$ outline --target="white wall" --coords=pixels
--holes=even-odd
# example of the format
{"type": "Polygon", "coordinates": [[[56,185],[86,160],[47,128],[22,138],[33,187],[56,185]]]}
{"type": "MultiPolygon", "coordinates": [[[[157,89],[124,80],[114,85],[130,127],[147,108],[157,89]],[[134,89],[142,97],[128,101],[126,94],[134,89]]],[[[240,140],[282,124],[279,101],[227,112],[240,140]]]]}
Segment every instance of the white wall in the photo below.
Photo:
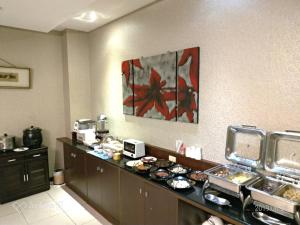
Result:
{"type": "MultiPolygon", "coordinates": [[[[64,127],[65,127],[64,112],[63,81],[62,48],[62,36],[58,34],[43,34],[41,33],[0,27],[0,56],[10,62],[20,67],[30,67],[32,70],[32,89],[0,89],[0,136],[5,132],[18,137],[18,142],[21,143],[21,139],[23,134],[23,130],[31,125],[37,126],[43,129],[43,134],[44,140],[43,144],[49,146],[50,168],[51,172],[53,168],[55,155],[56,141],[57,137],[65,136],[64,127]]],[[[8,66],[2,62],[0,65],[8,66]]]]}
{"type": "Polygon", "coordinates": [[[92,106],[93,118],[100,112],[105,112],[109,118],[109,127],[113,134],[125,137],[132,137],[159,146],[174,149],[175,139],[182,139],[188,144],[198,144],[204,147],[204,158],[224,163],[224,149],[226,137],[226,129],[229,124],[251,124],[270,130],[280,130],[289,129],[300,130],[300,1],[296,0],[184,0],[164,0],[96,30],[90,34],[90,43],[92,106]],[[200,46],[200,97],[199,125],[169,122],[122,115],[121,61],[137,57],[153,55],[194,46],[200,46]]]}
{"type": "Polygon", "coordinates": [[[90,78],[90,69],[89,50],[88,33],[76,31],[68,30],[64,32],[63,42],[64,60],[64,87],[65,107],[66,132],[67,136],[70,136],[73,125],[76,120],[84,118],[91,118],[91,94],[90,87],[91,83],[90,78]]]}

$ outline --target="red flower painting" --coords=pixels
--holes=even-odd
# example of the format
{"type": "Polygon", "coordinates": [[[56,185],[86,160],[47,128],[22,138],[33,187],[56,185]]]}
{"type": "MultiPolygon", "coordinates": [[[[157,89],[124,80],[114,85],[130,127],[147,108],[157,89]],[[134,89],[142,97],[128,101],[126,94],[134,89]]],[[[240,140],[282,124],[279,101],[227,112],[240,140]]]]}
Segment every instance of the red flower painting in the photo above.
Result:
{"type": "MultiPolygon", "coordinates": [[[[191,48],[182,50],[177,52],[178,56],[178,63],[177,70],[178,74],[177,83],[177,120],[183,122],[198,123],[198,106],[199,84],[199,48],[197,47],[195,48],[191,48]]],[[[171,113],[174,115],[174,112],[171,113]]]]}
{"type": "MultiPolygon", "coordinates": [[[[131,85],[133,82],[132,66],[132,62],[131,60],[127,60],[127,61],[122,62],[122,77],[123,95],[123,99],[125,99],[129,97],[129,96],[133,96],[133,91],[131,87],[131,85]]],[[[130,105],[124,105],[123,103],[123,113],[129,115],[133,115],[134,111],[133,110],[133,103],[130,105]]]]}
{"type": "Polygon", "coordinates": [[[122,66],[123,80],[123,111],[136,116],[159,119],[178,121],[192,123],[198,123],[198,106],[199,84],[199,47],[181,50],[176,52],[170,52],[160,55],[131,60],[123,62],[122,66]]]}
{"type": "Polygon", "coordinates": [[[180,117],[185,113],[187,114],[188,119],[190,123],[194,122],[194,111],[198,110],[197,109],[197,105],[195,99],[195,92],[193,87],[188,87],[184,79],[180,76],[178,76],[178,110],[177,114],[179,118],[180,117]]]}
{"type": "Polygon", "coordinates": [[[139,85],[137,84],[133,85],[134,92],[134,96],[129,96],[126,100],[125,98],[124,104],[130,106],[134,100],[134,105],[136,108],[136,116],[143,117],[150,109],[154,108],[164,116],[167,121],[171,119],[168,106],[166,101],[176,100],[176,95],[175,91],[169,91],[163,89],[166,84],[166,80],[161,80],[161,76],[157,72],[156,70],[152,68],[150,77],[148,85],[139,85]]]}

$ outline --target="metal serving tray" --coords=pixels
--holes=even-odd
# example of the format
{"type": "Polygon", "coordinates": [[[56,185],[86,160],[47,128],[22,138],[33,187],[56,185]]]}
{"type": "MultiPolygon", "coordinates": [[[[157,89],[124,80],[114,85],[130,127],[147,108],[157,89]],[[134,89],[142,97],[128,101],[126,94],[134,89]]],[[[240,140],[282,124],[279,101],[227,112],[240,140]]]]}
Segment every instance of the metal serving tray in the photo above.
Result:
{"type": "Polygon", "coordinates": [[[268,147],[266,154],[266,158],[264,166],[266,170],[277,174],[289,176],[289,177],[300,178],[300,133],[295,131],[288,131],[284,132],[274,132],[269,135],[268,147]]]}
{"type": "Polygon", "coordinates": [[[253,126],[229,126],[227,130],[227,139],[226,144],[225,155],[226,159],[234,163],[235,164],[230,164],[222,165],[215,167],[205,171],[208,176],[208,183],[216,185],[223,189],[231,191],[235,195],[240,193],[242,187],[256,180],[259,176],[254,170],[263,167],[264,155],[266,144],[266,132],[253,126]],[[238,173],[244,174],[251,177],[243,182],[239,182],[233,181],[231,176],[234,176],[238,173]],[[228,170],[229,172],[228,176],[219,176],[215,174],[222,169],[228,170]]]}
{"type": "Polygon", "coordinates": [[[246,166],[257,169],[259,168],[263,168],[263,165],[265,152],[267,137],[266,131],[257,128],[254,126],[241,125],[243,126],[229,126],[227,130],[227,139],[226,144],[225,155],[226,159],[234,163],[240,164],[246,166]]]}
{"type": "Polygon", "coordinates": [[[267,205],[272,206],[273,210],[271,210],[276,212],[276,208],[293,214],[297,211],[299,203],[292,201],[289,200],[281,196],[282,192],[286,189],[288,185],[279,183],[279,185],[277,189],[270,193],[260,190],[256,187],[257,183],[262,182],[262,179],[261,179],[257,181],[246,187],[251,191],[251,196],[253,200],[263,203],[267,205]]]}
{"type": "Polygon", "coordinates": [[[276,212],[276,208],[293,215],[300,210],[300,201],[294,201],[283,197],[283,193],[289,188],[295,188],[300,191],[300,133],[293,131],[288,131],[286,132],[273,132],[269,134],[265,162],[264,166],[267,171],[271,172],[276,175],[270,177],[262,178],[251,184],[247,185],[247,187],[251,192],[251,198],[255,201],[262,203],[268,206],[272,211],[276,212]],[[261,188],[262,182],[272,182],[278,185],[271,191],[266,191],[261,188]]]}
{"type": "Polygon", "coordinates": [[[255,179],[257,178],[257,174],[253,172],[243,170],[233,165],[228,164],[226,165],[221,165],[213,168],[206,171],[204,172],[208,175],[208,179],[209,183],[214,184],[235,193],[239,193],[241,191],[241,187],[251,182],[255,179]],[[243,182],[239,183],[233,181],[228,177],[234,176],[240,173],[242,173],[246,175],[252,177],[247,180],[243,182]],[[223,170],[227,170],[228,171],[228,175],[222,176],[216,174],[219,172],[223,170]]]}

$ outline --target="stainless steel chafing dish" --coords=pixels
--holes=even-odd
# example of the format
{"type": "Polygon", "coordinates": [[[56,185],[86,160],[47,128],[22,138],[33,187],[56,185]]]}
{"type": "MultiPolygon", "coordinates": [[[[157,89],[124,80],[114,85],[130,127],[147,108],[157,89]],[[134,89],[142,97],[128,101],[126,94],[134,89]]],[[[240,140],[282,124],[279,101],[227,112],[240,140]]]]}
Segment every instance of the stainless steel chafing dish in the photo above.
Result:
{"type": "Polygon", "coordinates": [[[257,169],[263,169],[264,155],[266,144],[266,132],[253,126],[244,126],[229,126],[227,130],[227,137],[225,153],[225,158],[233,163],[231,164],[220,165],[205,171],[208,177],[208,179],[203,186],[203,196],[205,193],[206,189],[211,188],[230,195],[238,198],[244,203],[244,194],[245,186],[259,178],[259,174],[257,173],[257,169]]]}
{"type": "Polygon", "coordinates": [[[288,131],[286,132],[274,132],[269,134],[264,166],[266,171],[268,171],[270,175],[262,178],[251,184],[247,185],[247,187],[251,192],[250,196],[248,196],[244,203],[244,210],[251,202],[255,205],[292,219],[295,219],[298,224],[300,224],[300,132],[288,131]]]}

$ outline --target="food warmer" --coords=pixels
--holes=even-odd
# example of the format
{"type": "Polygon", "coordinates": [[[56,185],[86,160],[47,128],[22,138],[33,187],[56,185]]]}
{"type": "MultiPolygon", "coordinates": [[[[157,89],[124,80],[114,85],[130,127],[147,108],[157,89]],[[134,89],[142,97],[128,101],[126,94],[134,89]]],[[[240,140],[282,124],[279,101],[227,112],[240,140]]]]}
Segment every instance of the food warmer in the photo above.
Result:
{"type": "Polygon", "coordinates": [[[244,201],[245,191],[247,191],[245,187],[248,184],[259,178],[258,170],[263,168],[264,156],[266,145],[266,132],[253,126],[247,126],[244,125],[240,126],[229,126],[227,130],[227,137],[225,153],[225,158],[233,163],[230,164],[220,165],[205,171],[205,173],[208,177],[208,179],[203,186],[203,195],[205,198],[205,191],[209,188],[225,193],[240,199],[243,204],[244,201]]]}
{"type": "Polygon", "coordinates": [[[274,132],[269,134],[268,146],[266,151],[265,170],[271,174],[262,178],[247,186],[251,193],[244,202],[244,210],[252,202],[256,207],[271,211],[277,214],[296,220],[297,224],[300,224],[300,133],[295,131],[287,131],[285,132],[274,132]]]}

